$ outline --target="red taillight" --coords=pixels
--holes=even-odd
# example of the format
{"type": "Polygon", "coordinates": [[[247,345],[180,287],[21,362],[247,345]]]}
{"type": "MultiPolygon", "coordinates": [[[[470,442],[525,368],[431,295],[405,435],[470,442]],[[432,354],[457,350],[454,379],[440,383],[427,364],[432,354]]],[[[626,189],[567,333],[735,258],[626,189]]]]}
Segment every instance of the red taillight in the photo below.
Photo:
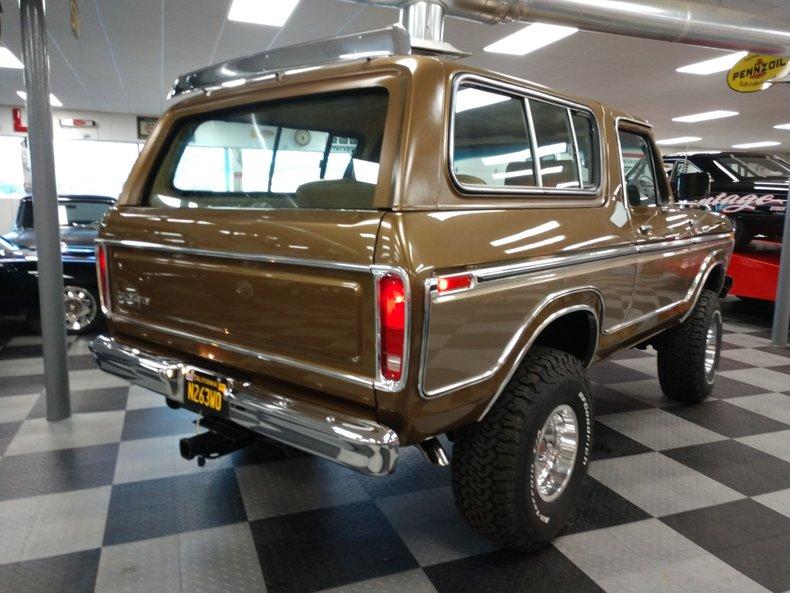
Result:
{"type": "Polygon", "coordinates": [[[403,372],[405,349],[406,312],[406,298],[404,282],[401,278],[393,274],[386,274],[378,278],[378,283],[380,338],[380,373],[383,378],[390,381],[399,381],[403,372]]]}
{"type": "Polygon", "coordinates": [[[468,289],[472,287],[474,279],[472,274],[464,274],[460,275],[440,277],[437,282],[437,290],[440,294],[453,291],[468,289]]]}
{"type": "Polygon", "coordinates": [[[105,246],[97,246],[96,253],[97,271],[100,295],[101,307],[105,314],[108,312],[110,303],[109,295],[108,266],[107,255],[105,246]]]}

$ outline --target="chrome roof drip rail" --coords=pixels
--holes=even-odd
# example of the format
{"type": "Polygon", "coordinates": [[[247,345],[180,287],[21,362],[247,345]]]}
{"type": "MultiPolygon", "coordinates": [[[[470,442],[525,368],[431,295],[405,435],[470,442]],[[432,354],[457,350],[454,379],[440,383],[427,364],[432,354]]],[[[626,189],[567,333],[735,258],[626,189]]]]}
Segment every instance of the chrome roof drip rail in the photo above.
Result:
{"type": "Polygon", "coordinates": [[[178,77],[168,95],[168,100],[187,93],[225,86],[233,86],[290,70],[324,65],[341,61],[396,55],[407,55],[412,53],[412,43],[408,33],[401,25],[394,25],[385,28],[292,45],[238,58],[187,73],[178,77]]]}

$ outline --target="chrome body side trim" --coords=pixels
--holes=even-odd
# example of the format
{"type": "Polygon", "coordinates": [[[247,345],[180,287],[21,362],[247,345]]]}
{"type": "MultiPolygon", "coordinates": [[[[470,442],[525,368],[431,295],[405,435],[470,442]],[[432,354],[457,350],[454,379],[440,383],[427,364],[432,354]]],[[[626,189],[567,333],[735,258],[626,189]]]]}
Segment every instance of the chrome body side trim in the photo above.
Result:
{"type": "Polygon", "coordinates": [[[370,271],[373,265],[360,264],[276,255],[213,250],[169,245],[143,241],[109,239],[99,238],[95,240],[99,244],[171,253],[193,255],[203,257],[228,259],[310,267],[356,271],[370,271]]]}
{"type": "MultiPolygon", "coordinates": [[[[588,305],[574,305],[554,312],[541,323],[518,354],[516,364],[514,364],[490,401],[478,419],[478,422],[485,417],[496,402],[507,385],[510,381],[534,342],[544,329],[554,321],[564,315],[577,311],[585,311],[591,313],[596,321],[596,332],[595,330],[596,341],[593,352],[597,352],[600,323],[595,312],[588,305]]],[[[551,302],[547,302],[531,316],[527,324],[533,320],[541,310],[551,302]]]]}
{"type": "MultiPolygon", "coordinates": [[[[261,388],[239,378],[230,377],[233,386],[226,396],[231,421],[254,432],[369,475],[386,475],[395,469],[399,453],[399,438],[392,429],[367,419],[356,418],[340,412],[332,411],[261,388]]],[[[187,368],[194,368],[185,361],[173,358],[159,357],[124,344],[106,336],[98,336],[89,346],[100,369],[161,394],[174,401],[182,402],[183,375],[187,368]]]]}
{"type": "MultiPolygon", "coordinates": [[[[597,197],[601,192],[604,171],[603,162],[605,154],[601,129],[597,116],[589,107],[536,90],[492,78],[470,73],[460,73],[455,76],[452,82],[448,119],[449,123],[446,165],[453,184],[466,193],[480,195],[507,195],[528,197],[533,196],[546,196],[597,197]],[[595,131],[598,138],[598,157],[596,165],[598,171],[597,186],[590,188],[569,188],[563,189],[540,187],[493,187],[471,186],[459,181],[453,169],[455,117],[454,105],[458,86],[467,80],[481,87],[486,87],[495,92],[502,92],[519,97],[523,100],[527,118],[530,124],[530,140],[536,146],[534,127],[531,121],[531,109],[527,103],[530,98],[536,99],[589,113],[595,125],[595,131]]],[[[539,158],[533,158],[533,162],[539,167],[539,158]]],[[[532,149],[537,155],[537,148],[532,149]]]]}
{"type": "Polygon", "coordinates": [[[201,343],[213,345],[220,348],[267,362],[275,363],[297,368],[336,379],[369,387],[373,386],[373,379],[352,373],[344,373],[290,358],[285,356],[272,354],[248,348],[213,338],[133,318],[117,313],[110,315],[110,320],[136,325],[152,330],[201,343]]]}

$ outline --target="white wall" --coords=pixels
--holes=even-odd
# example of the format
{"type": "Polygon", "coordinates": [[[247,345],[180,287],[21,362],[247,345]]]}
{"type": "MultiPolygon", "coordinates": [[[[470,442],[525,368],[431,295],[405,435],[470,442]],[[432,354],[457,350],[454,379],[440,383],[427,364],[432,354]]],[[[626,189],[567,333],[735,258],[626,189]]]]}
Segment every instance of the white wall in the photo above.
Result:
{"type": "MultiPolygon", "coordinates": [[[[69,134],[59,126],[59,118],[88,119],[97,121],[96,135],[94,139],[112,141],[138,141],[137,132],[137,121],[135,115],[114,113],[53,109],[53,129],[56,136],[69,134]]],[[[13,131],[12,106],[0,106],[0,135],[24,135],[13,131]]],[[[24,117],[26,122],[26,116],[25,112],[24,117]]]]}

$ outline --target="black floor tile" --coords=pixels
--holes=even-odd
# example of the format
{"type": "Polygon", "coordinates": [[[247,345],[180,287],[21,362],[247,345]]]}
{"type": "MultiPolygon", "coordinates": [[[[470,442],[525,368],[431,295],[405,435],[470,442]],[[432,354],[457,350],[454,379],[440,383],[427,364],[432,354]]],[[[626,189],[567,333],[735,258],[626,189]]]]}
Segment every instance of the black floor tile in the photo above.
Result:
{"type": "Polygon", "coordinates": [[[108,485],[112,483],[119,444],[111,444],[10,456],[0,458],[0,500],[55,493],[108,485]]]}
{"type": "MultiPolygon", "coordinates": [[[[72,413],[88,413],[125,410],[127,403],[129,387],[117,387],[97,389],[71,391],[71,407],[72,413]]],[[[41,418],[46,416],[46,398],[44,394],[39,397],[27,418],[41,418]]]]}
{"type": "Polygon", "coordinates": [[[751,499],[743,499],[732,502],[661,517],[660,520],[698,545],[713,553],[726,549],[763,539],[771,536],[790,533],[790,518],[775,511],[751,499]]]}
{"type": "Polygon", "coordinates": [[[733,440],[722,441],[662,451],[663,454],[690,467],[747,496],[752,496],[784,489],[790,488],[790,463],[733,440]]]}
{"type": "Polygon", "coordinates": [[[755,348],[758,350],[768,353],[786,357],[790,360],[790,347],[765,346],[755,348]]]}
{"type": "Polygon", "coordinates": [[[712,392],[713,397],[725,399],[727,398],[744,396],[765,393],[765,389],[746,383],[719,375],[715,379],[715,381],[712,392]]]}
{"type": "Polygon", "coordinates": [[[37,374],[35,375],[24,375],[4,377],[0,383],[0,396],[28,394],[40,392],[44,389],[44,374],[37,374]]]}
{"type": "Polygon", "coordinates": [[[646,409],[652,407],[650,404],[624,394],[603,385],[593,384],[592,389],[593,400],[595,415],[600,416],[607,414],[618,413],[646,409]]]}
{"type": "Polygon", "coordinates": [[[251,530],[269,593],[307,593],[404,571],[417,567],[417,562],[376,505],[370,501],[282,516],[251,522],[251,530]]]}
{"type": "Polygon", "coordinates": [[[43,354],[41,345],[19,345],[17,346],[7,346],[0,350],[0,359],[24,358],[41,357],[43,354]]]}
{"type": "Polygon", "coordinates": [[[634,348],[630,348],[619,352],[610,357],[609,360],[624,360],[642,358],[655,358],[655,355],[639,349],[634,348]]]}
{"type": "Polygon", "coordinates": [[[780,593],[790,590],[790,563],[787,559],[790,555],[790,533],[781,534],[717,552],[717,556],[740,572],[774,593],[780,593]]]}
{"type": "Polygon", "coordinates": [[[189,433],[194,431],[194,422],[198,415],[184,409],[174,410],[166,406],[160,406],[153,408],[148,408],[128,411],[125,416],[122,437],[123,441],[189,433]]]}
{"type": "Polygon", "coordinates": [[[596,421],[594,425],[592,454],[591,459],[594,460],[606,459],[650,452],[652,449],[609,427],[601,423],[596,421]]]}
{"type": "Polygon", "coordinates": [[[749,364],[744,362],[721,356],[719,360],[718,371],[723,371],[740,370],[750,368],[754,368],[754,365],[749,364]]]}
{"type": "Polygon", "coordinates": [[[178,533],[227,525],[247,520],[246,513],[234,469],[222,469],[160,479],[115,485],[112,489],[104,537],[104,546],[158,537],[178,533]]]}
{"type": "Polygon", "coordinates": [[[4,423],[0,424],[0,458],[4,453],[6,448],[15,435],[19,427],[23,423],[19,422],[14,422],[10,423],[4,423]]]}
{"type": "Polygon", "coordinates": [[[710,400],[699,404],[675,406],[667,409],[667,411],[722,435],[734,438],[789,429],[788,425],[721,400],[710,400]]]}
{"type": "Polygon", "coordinates": [[[93,593],[101,550],[97,549],[11,564],[0,565],[0,593],[93,593]]]}
{"type": "Polygon", "coordinates": [[[504,550],[427,567],[423,569],[431,580],[438,593],[545,593],[551,592],[564,593],[598,593],[604,591],[598,585],[554,547],[549,547],[542,551],[529,555],[504,550]]]}
{"type": "Polygon", "coordinates": [[[595,382],[602,385],[608,385],[616,383],[635,381],[650,379],[651,375],[644,373],[610,361],[604,361],[590,367],[589,372],[590,379],[595,382]]]}
{"type": "Polygon", "coordinates": [[[609,527],[651,518],[651,515],[641,509],[590,476],[587,476],[583,484],[581,497],[562,534],[569,534],[609,527]]]}

